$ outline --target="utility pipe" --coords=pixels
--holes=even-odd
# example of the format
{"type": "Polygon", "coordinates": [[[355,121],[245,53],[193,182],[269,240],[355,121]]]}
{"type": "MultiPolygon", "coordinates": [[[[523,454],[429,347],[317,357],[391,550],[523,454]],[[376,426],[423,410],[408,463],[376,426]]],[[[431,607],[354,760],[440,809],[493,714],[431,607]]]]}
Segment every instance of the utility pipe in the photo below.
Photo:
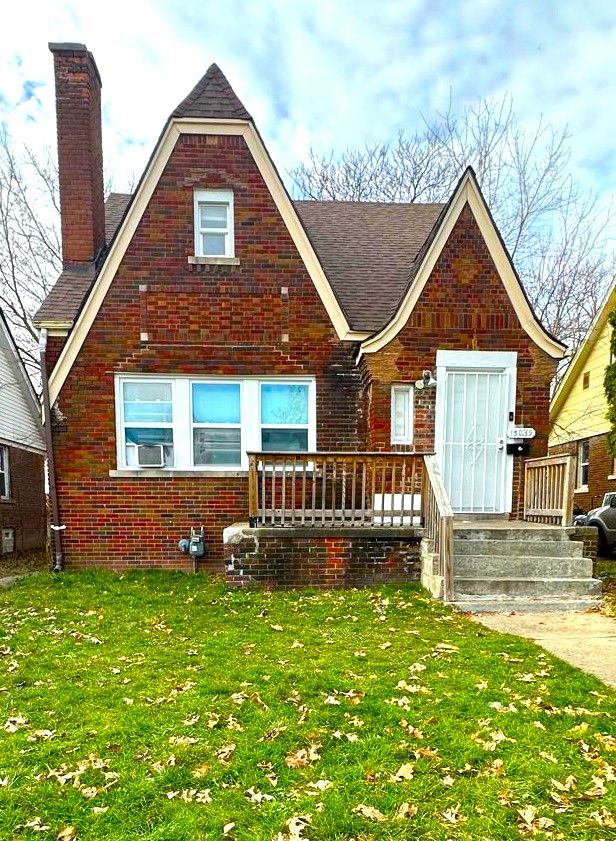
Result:
{"type": "Polygon", "coordinates": [[[66,527],[60,524],[60,517],[57,493],[52,434],[52,424],[46,358],[48,332],[46,328],[40,330],[39,345],[43,399],[43,418],[46,446],[52,521],[50,526],[53,537],[54,557],[52,565],[52,572],[62,572],[64,565],[61,531],[66,527]]]}

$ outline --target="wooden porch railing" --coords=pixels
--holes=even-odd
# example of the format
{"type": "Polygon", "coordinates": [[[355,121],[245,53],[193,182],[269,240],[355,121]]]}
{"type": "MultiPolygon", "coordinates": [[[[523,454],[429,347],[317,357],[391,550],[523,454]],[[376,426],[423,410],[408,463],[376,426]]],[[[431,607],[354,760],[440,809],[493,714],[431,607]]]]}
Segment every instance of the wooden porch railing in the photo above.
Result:
{"type": "Polygon", "coordinates": [[[564,526],[571,526],[573,517],[573,496],[575,481],[576,457],[572,455],[556,455],[526,460],[525,465],[524,521],[564,526]]]}
{"type": "Polygon", "coordinates": [[[437,563],[436,574],[443,578],[443,600],[448,602],[453,600],[453,572],[454,552],[453,521],[454,515],[443,481],[439,465],[435,455],[426,455],[424,459],[425,465],[422,498],[422,519],[425,531],[425,536],[433,543],[433,550],[437,563]]]}
{"type": "Polygon", "coordinates": [[[389,527],[419,525],[421,514],[421,494],[424,466],[422,454],[382,452],[358,453],[340,452],[286,453],[282,452],[250,452],[249,457],[249,520],[251,524],[280,527],[303,526],[367,527],[384,526],[389,527]]]}

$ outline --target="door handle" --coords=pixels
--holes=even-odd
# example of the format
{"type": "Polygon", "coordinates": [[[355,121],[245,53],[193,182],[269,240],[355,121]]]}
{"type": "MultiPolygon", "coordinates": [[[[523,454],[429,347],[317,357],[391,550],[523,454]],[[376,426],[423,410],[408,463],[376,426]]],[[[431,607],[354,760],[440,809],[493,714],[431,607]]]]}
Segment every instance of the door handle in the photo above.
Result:
{"type": "Polygon", "coordinates": [[[502,451],[504,448],[505,443],[504,438],[500,437],[497,440],[497,448],[502,451]]]}

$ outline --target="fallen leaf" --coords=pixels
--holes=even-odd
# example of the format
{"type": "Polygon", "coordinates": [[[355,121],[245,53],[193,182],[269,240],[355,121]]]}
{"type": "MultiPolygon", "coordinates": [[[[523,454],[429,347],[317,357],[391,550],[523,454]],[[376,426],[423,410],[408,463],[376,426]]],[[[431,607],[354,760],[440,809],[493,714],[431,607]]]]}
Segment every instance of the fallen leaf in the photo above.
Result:
{"type": "Polygon", "coordinates": [[[387,817],[376,808],[364,804],[360,804],[353,809],[352,812],[374,822],[383,822],[387,821],[387,817]]]}
{"type": "Polygon", "coordinates": [[[410,818],[416,815],[418,811],[418,807],[413,804],[409,804],[408,802],[403,802],[399,807],[394,818],[399,819],[405,819],[410,818]]]}

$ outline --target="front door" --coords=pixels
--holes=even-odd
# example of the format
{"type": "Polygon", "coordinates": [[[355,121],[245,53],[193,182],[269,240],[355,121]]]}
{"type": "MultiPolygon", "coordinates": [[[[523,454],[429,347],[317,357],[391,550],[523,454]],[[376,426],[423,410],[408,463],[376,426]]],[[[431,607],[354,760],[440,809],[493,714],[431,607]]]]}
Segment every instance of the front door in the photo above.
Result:
{"type": "Polygon", "coordinates": [[[437,415],[436,448],[446,489],[454,512],[480,514],[504,513],[511,510],[512,460],[506,453],[507,429],[512,422],[515,405],[515,354],[496,352],[449,352],[437,354],[437,415]]]}

